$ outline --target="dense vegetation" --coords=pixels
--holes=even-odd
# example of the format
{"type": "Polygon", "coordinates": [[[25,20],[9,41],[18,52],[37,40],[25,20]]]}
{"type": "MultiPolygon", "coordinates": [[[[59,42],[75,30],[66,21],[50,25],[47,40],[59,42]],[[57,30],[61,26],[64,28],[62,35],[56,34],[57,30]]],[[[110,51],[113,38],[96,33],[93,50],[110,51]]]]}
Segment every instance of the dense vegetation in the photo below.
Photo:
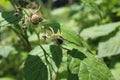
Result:
{"type": "Polygon", "coordinates": [[[116,0],[1,0],[0,3],[0,80],[120,80],[120,1],[116,0]]]}

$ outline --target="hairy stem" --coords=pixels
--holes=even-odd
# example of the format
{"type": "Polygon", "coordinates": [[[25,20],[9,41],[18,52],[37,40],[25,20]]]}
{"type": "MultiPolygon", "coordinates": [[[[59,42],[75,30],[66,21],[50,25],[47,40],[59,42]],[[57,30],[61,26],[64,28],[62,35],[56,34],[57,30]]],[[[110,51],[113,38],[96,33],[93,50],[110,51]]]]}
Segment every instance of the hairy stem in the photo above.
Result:
{"type": "Polygon", "coordinates": [[[25,47],[28,52],[31,50],[32,50],[30,43],[28,40],[27,32],[25,31],[23,35],[19,30],[18,30],[12,27],[9,28],[12,29],[17,35],[23,43],[25,47]]]}

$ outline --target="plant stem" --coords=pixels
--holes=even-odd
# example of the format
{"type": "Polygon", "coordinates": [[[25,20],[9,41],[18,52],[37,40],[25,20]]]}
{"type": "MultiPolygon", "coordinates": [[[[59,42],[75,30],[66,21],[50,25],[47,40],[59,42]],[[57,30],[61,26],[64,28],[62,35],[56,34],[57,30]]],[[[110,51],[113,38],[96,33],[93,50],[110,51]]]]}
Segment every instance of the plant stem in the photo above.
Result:
{"type": "Polygon", "coordinates": [[[40,32],[36,32],[38,31],[34,28],[36,27],[33,27],[38,39],[38,43],[40,46],[40,35],[39,37],[40,32]]]}
{"type": "Polygon", "coordinates": [[[18,30],[16,28],[10,27],[10,29],[12,29],[17,35],[21,40],[25,46],[25,47],[29,53],[30,50],[32,50],[31,46],[28,39],[27,32],[28,31],[24,31],[24,34],[23,34],[18,30]]]}
{"type": "Polygon", "coordinates": [[[29,51],[32,50],[29,40],[28,41],[27,29],[24,29],[24,37],[26,41],[27,47],[28,52],[29,51]]]}
{"type": "Polygon", "coordinates": [[[42,50],[43,50],[46,62],[46,64],[47,64],[52,68],[55,73],[56,73],[56,72],[53,67],[52,64],[51,65],[48,59],[47,59],[47,55],[48,55],[48,57],[52,58],[49,56],[49,54],[47,54],[47,52],[45,50],[41,45],[40,42],[40,34],[39,36],[40,32],[39,30],[39,33],[36,29],[36,27],[33,27],[36,34],[38,38],[38,43],[42,50]]]}

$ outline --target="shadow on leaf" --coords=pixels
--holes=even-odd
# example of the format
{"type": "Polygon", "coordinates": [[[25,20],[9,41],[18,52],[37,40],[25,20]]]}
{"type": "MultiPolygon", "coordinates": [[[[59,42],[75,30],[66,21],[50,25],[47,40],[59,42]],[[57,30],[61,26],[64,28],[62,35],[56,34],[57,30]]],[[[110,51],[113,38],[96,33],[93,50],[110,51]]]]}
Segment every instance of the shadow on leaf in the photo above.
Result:
{"type": "Polygon", "coordinates": [[[59,46],[55,45],[51,45],[50,48],[51,54],[52,52],[52,57],[57,67],[59,67],[62,60],[62,50],[59,46]]]}
{"type": "Polygon", "coordinates": [[[67,80],[79,80],[78,75],[76,74],[72,74],[70,70],[69,69],[68,67],[68,76],[67,80]]]}
{"type": "Polygon", "coordinates": [[[82,53],[80,52],[76,49],[71,49],[73,50],[68,50],[68,52],[67,53],[73,57],[76,58],[80,58],[78,59],[82,60],[87,57],[82,53]]]}
{"type": "Polygon", "coordinates": [[[48,73],[47,68],[40,58],[39,56],[35,56],[29,55],[25,63],[24,67],[25,79],[28,80],[48,80],[48,73]]]}

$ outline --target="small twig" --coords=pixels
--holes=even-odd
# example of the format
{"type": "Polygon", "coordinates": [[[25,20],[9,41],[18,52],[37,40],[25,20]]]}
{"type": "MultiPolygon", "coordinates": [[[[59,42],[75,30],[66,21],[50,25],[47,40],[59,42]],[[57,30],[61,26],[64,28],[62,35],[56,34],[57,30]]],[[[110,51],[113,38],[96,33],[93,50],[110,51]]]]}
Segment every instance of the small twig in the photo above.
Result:
{"type": "Polygon", "coordinates": [[[24,29],[24,35],[27,45],[27,47],[28,51],[32,50],[29,40],[28,41],[27,29],[24,29]]]}

